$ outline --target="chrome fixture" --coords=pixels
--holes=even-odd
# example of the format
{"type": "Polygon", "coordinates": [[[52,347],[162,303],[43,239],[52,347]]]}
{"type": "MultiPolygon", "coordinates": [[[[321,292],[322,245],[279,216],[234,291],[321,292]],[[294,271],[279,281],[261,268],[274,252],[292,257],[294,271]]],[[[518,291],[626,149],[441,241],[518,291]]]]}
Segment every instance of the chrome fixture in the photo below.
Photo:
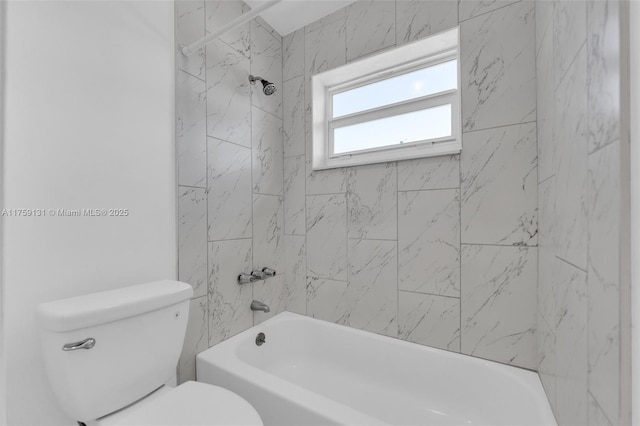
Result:
{"type": "Polygon", "coordinates": [[[261,311],[265,313],[271,312],[269,306],[261,302],[253,300],[250,306],[251,310],[256,311],[261,311]]]}
{"type": "Polygon", "coordinates": [[[277,91],[276,85],[262,78],[262,77],[250,75],[249,80],[252,85],[256,85],[255,84],[256,81],[260,81],[262,83],[263,87],[263,93],[268,96],[271,95],[277,91]]]}
{"type": "Polygon", "coordinates": [[[81,341],[65,344],[63,345],[62,350],[65,351],[72,351],[82,349],[86,349],[86,350],[90,349],[94,347],[96,342],[94,338],[88,338],[81,341]]]}
{"type": "Polygon", "coordinates": [[[251,275],[257,279],[262,280],[266,278],[266,274],[262,271],[256,269],[251,272],[251,275]]]}
{"type": "Polygon", "coordinates": [[[257,346],[260,346],[266,342],[266,337],[264,333],[260,332],[256,337],[255,342],[257,346]]]}
{"type": "Polygon", "coordinates": [[[243,284],[252,283],[257,281],[261,278],[259,278],[251,274],[242,273],[238,276],[237,280],[238,284],[243,284]]]}
{"type": "Polygon", "coordinates": [[[262,273],[267,277],[272,277],[276,275],[276,271],[273,269],[266,267],[265,266],[262,270],[262,273]]]}

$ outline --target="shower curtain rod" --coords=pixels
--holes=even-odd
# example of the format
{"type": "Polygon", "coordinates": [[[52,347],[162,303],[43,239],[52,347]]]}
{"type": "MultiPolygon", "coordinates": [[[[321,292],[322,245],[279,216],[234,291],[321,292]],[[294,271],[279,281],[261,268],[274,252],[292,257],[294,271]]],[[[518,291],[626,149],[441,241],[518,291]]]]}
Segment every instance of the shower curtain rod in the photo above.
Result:
{"type": "Polygon", "coordinates": [[[186,56],[191,56],[198,50],[221,35],[226,33],[247,22],[259,15],[264,11],[272,7],[283,0],[268,0],[229,22],[210,34],[188,45],[183,45],[181,49],[182,53],[186,56]]]}

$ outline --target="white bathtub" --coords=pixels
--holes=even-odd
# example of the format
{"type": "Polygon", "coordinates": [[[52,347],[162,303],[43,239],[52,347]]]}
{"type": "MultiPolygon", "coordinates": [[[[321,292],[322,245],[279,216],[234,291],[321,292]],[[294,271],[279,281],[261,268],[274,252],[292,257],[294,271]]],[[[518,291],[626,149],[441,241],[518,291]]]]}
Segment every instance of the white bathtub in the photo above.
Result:
{"type": "Polygon", "coordinates": [[[286,312],[270,319],[197,355],[197,375],[199,381],[223,386],[241,395],[257,409],[266,425],[463,425],[556,425],[537,373],[467,356],[427,347],[286,312]],[[266,334],[266,343],[258,347],[255,342],[258,332],[266,334]]]}

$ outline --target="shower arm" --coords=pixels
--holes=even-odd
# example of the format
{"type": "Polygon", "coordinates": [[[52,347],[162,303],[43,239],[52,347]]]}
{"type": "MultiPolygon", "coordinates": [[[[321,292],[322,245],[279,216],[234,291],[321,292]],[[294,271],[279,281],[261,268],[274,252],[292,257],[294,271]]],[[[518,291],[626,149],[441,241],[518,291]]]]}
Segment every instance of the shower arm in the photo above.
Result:
{"type": "Polygon", "coordinates": [[[210,34],[188,45],[182,45],[181,48],[183,55],[190,56],[197,52],[201,48],[220,36],[230,31],[247,22],[284,0],[268,0],[259,5],[229,22],[210,34]]]}

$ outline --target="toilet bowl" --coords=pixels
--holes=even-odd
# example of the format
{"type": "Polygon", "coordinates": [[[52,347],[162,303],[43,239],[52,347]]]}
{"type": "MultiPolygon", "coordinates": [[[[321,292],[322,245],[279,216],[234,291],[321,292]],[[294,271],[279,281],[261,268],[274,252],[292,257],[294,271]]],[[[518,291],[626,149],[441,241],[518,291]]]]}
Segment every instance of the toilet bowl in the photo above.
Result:
{"type": "Polygon", "coordinates": [[[216,386],[197,382],[189,381],[174,388],[167,386],[162,387],[143,399],[117,412],[87,423],[87,426],[180,426],[191,425],[195,426],[206,425],[263,425],[260,416],[251,404],[236,394],[226,389],[216,386]]]}
{"type": "Polygon", "coordinates": [[[176,281],[158,281],[41,304],[37,309],[41,332],[41,345],[49,382],[63,409],[74,419],[87,425],[167,426],[172,425],[263,425],[259,414],[247,401],[229,390],[213,385],[196,382],[187,382],[174,387],[168,385],[175,377],[176,366],[181,353],[188,319],[189,304],[193,291],[190,285],[176,281]]]}

